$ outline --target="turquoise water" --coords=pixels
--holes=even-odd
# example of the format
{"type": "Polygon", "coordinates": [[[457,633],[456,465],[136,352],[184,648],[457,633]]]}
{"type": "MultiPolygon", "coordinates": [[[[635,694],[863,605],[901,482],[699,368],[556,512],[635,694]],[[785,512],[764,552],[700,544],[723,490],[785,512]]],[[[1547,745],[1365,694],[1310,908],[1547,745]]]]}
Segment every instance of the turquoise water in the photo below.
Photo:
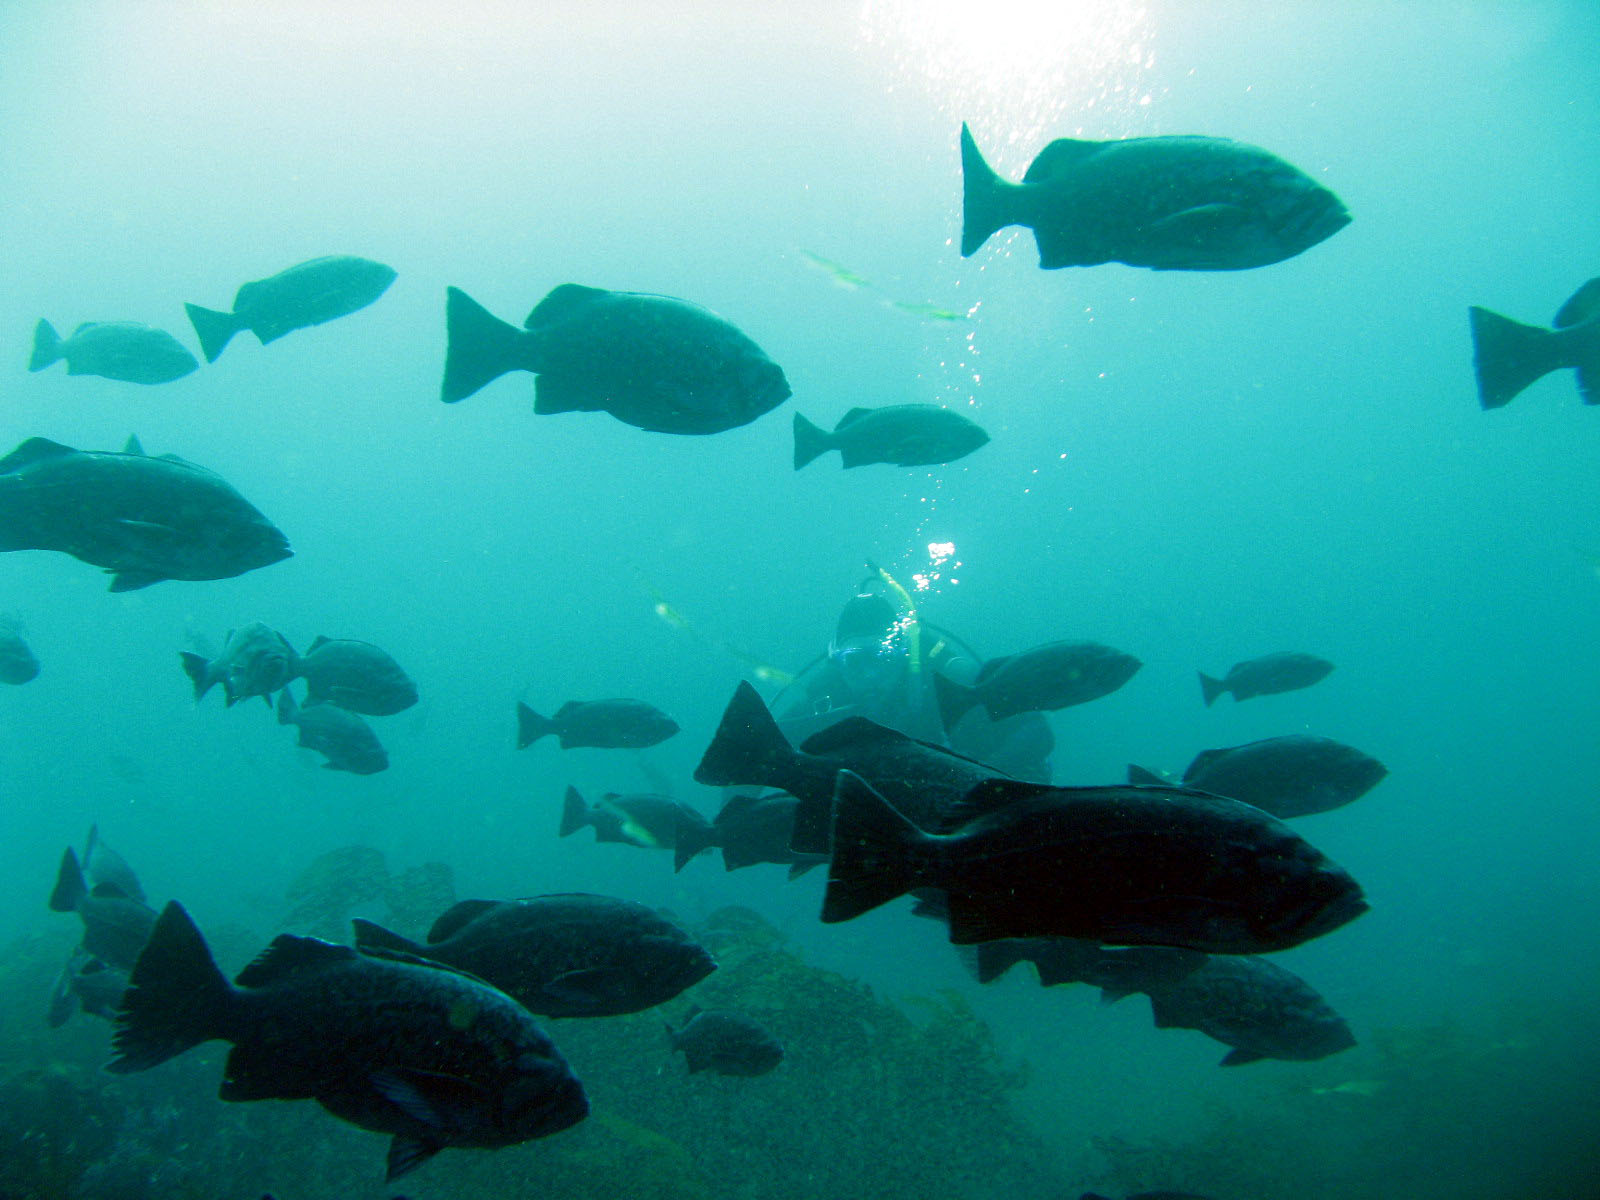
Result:
{"type": "MultiPolygon", "coordinates": [[[[1597,854],[1600,432],[1563,371],[1494,413],[1477,407],[1465,308],[1474,303],[1541,325],[1599,264],[1600,13],[1574,3],[1249,5],[771,5],[741,16],[718,4],[389,5],[11,4],[0,39],[5,349],[4,449],[37,435],[85,449],[118,449],[129,435],[217,470],[287,533],[294,558],[234,579],[107,595],[101,573],[63,554],[7,554],[0,608],[20,619],[43,673],[1,695],[0,931],[22,961],[64,960],[78,929],[43,908],[61,850],[97,821],[158,901],[180,897],[205,929],[237,927],[241,957],[279,930],[289,884],[318,855],[355,843],[378,848],[393,869],[443,861],[461,898],[594,889],[666,906],[693,923],[732,903],[758,911],[810,965],[863,981],[889,1002],[953,989],[991,1031],[996,1058],[1032,1068],[1004,1103],[1040,1140],[1054,1186],[1176,1187],[1228,1196],[1593,1196],[1597,854]],[[667,856],[555,837],[561,792],[671,788],[710,813],[718,798],[688,779],[749,657],[792,672],[820,652],[867,559],[926,582],[919,611],[995,656],[1057,638],[1092,638],[1140,656],[1145,667],[1116,695],[1054,715],[1057,782],[1116,781],[1128,762],[1179,769],[1200,749],[1299,731],[1339,738],[1382,758],[1392,774],[1366,799],[1296,826],[1361,880],[1374,906],[1359,922],[1281,957],[1347,1016],[1362,1045],[1324,1062],[1216,1069],[1222,1048],[1193,1031],[1154,1031],[1143,1000],[1101,1010],[1088,990],[1040,989],[1022,973],[980,991],[929,925],[894,907],[839,927],[818,925],[821,880],[698,862],[674,876],[667,856]],[[1339,194],[1354,224],[1298,258],[1242,274],[1037,269],[1031,235],[1015,228],[959,258],[961,121],[1013,180],[1049,139],[1205,132],[1267,146],[1339,194]],[[795,397],[756,423],[705,439],[646,434],[599,414],[534,417],[528,377],[514,374],[451,408],[438,403],[447,284],[514,321],[562,282],[681,295],[732,319],[784,367],[795,397]],[[393,765],[370,779],[325,772],[260,705],[195,704],[176,653],[256,619],[303,647],[319,634],[378,642],[420,683],[418,707],[375,722],[393,765]],[[23,370],[35,321],[142,320],[193,344],[182,302],[225,308],[239,283],[336,252],[388,262],[400,278],[372,308],[263,348],[245,334],[216,363],[160,388],[23,370]],[[791,410],[829,426],[849,407],[911,402],[959,406],[993,441],[945,468],[791,469],[791,410]],[[670,711],[685,732],[646,753],[512,747],[514,704],[637,695],[670,711]],[[1277,649],[1305,649],[1339,664],[1315,689],[1203,709],[1193,674],[1277,649]],[[868,282],[846,286],[816,256],[868,282]]],[[[213,1159],[198,1132],[173,1156],[227,1195],[329,1196],[304,1139],[335,1138],[375,1196],[382,1144],[307,1105],[220,1106],[210,1066],[177,1065],[197,1123],[293,1121],[244,1167],[213,1159]]],[[[691,1144],[705,1195],[870,1193],[878,1181],[826,1179],[780,1152],[764,1165],[691,1144]]],[[[10,988],[0,1023],[13,1064],[100,1062],[109,1030],[82,1016],[52,1044],[39,995],[10,988]]],[[[703,1112],[779,1131],[819,1121],[802,1092],[729,1079],[703,1112]]],[[[450,1195],[481,1156],[450,1153],[407,1182],[409,1195],[450,1195]]],[[[861,1094],[844,1091],[822,1152],[855,1162],[861,1094]]],[[[163,1067],[131,1084],[82,1075],[121,1110],[158,1103],[163,1067]]],[[[662,1103],[620,1091],[610,1119],[665,1129],[662,1103]]],[[[977,1120],[964,1143],[974,1163],[1006,1162],[1012,1143],[977,1120]]],[[[493,1156],[537,1181],[563,1138],[493,1156]]],[[[950,1194],[990,1195],[981,1172],[950,1194]]]]}

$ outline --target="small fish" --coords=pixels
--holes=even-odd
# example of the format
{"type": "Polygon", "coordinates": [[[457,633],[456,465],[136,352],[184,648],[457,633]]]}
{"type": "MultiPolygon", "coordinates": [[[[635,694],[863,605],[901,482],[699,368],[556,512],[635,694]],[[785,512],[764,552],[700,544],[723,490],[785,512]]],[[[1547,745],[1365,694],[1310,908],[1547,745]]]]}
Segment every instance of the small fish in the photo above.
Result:
{"type": "Polygon", "coordinates": [[[696,1004],[690,1008],[683,1025],[674,1030],[668,1023],[667,1031],[672,1049],[684,1051],[689,1074],[705,1070],[728,1076],[752,1077],[767,1074],[776,1068],[784,1058],[784,1047],[767,1029],[754,1020],[740,1013],[727,1010],[703,1010],[696,1004]]]}
{"type": "Polygon", "coordinates": [[[1058,139],[1041,150],[1018,185],[1002,180],[988,167],[965,123],[960,134],[963,175],[962,256],[970,256],[997,230],[1016,223],[1033,229],[1043,269],[1118,263],[1161,270],[1240,270],[1272,264],[1296,256],[1342,229],[1352,219],[1335,195],[1292,166],[1263,149],[1220,137],[1168,136],[1102,141],[1058,139]]]}
{"type": "Polygon", "coordinates": [[[573,893],[506,901],[468,900],[456,904],[437,919],[422,946],[361,919],[354,922],[357,947],[403,951],[469,972],[507,993],[535,1014],[554,1018],[614,1016],[641,1011],[666,1002],[708,976],[717,967],[714,958],[682,929],[643,904],[609,896],[573,893]]]}
{"type": "Polygon", "coordinates": [[[709,831],[710,825],[698,811],[665,795],[607,793],[591,807],[575,787],[568,786],[565,795],[559,836],[566,837],[586,826],[592,826],[596,833],[596,841],[631,845],[651,849],[674,849],[680,829],[689,828],[695,831],[690,837],[698,836],[702,827],[709,831]]]}
{"type": "Polygon", "coordinates": [[[0,618],[0,682],[13,685],[21,685],[37,677],[40,671],[40,664],[23,637],[21,631],[13,621],[0,618]]]}
{"type": "Polygon", "coordinates": [[[294,676],[295,652],[283,635],[259,622],[251,622],[228,633],[222,653],[210,660],[195,652],[180,652],[181,663],[193,686],[197,703],[217,683],[223,686],[226,706],[230,707],[242,699],[260,695],[270,708],[272,694],[285,686],[294,676]]]}
{"type": "Polygon", "coordinates": [[[325,755],[324,768],[362,775],[376,774],[389,766],[387,753],[370,727],[360,716],[336,705],[325,703],[298,705],[288,687],[279,691],[276,709],[278,724],[295,725],[299,730],[297,744],[325,755]]]}
{"type": "Polygon", "coordinates": [[[369,1131],[393,1134],[385,1180],[400,1177],[446,1147],[495,1148],[557,1133],[583,1120],[589,1108],[583,1089],[558,1051],[520,1004],[473,976],[403,954],[336,945],[311,938],[280,934],[230,985],[215,965],[204,939],[183,908],[174,901],[163,910],[134,969],[114,1035],[115,1056],[106,1069],[117,1074],[146,1070],[208,1040],[232,1043],[219,1095],[226,1101],[314,1098],[336,1116],[369,1131]]]}
{"type": "Polygon", "coordinates": [[[30,438],[0,460],[0,552],[35,549],[62,551],[113,574],[111,592],[139,589],[167,579],[208,580],[236,576],[292,556],[284,535],[227,483],[212,472],[171,455],[148,457],[133,437],[121,453],[80,451],[44,438],[30,438]]]}
{"type": "Polygon", "coordinates": [[[524,703],[517,703],[518,730],[517,747],[522,750],[544,736],[555,734],[563,750],[578,747],[609,748],[645,748],[659,743],[676,734],[680,728],[674,720],[653,706],[640,700],[620,698],[594,701],[568,701],[550,718],[543,717],[524,703]]]}
{"type": "Polygon", "coordinates": [[[70,337],[63,340],[47,320],[40,320],[36,326],[33,347],[28,369],[35,373],[65,358],[69,375],[94,375],[110,379],[146,385],[162,384],[181,378],[198,369],[199,362],[167,332],[134,322],[92,322],[79,325],[70,337]]]}
{"type": "MultiPolygon", "coordinates": [[[[1327,738],[1305,735],[1286,735],[1236,746],[1203,751],[1189,764],[1181,783],[1186,787],[1238,800],[1284,819],[1328,811],[1359,799],[1385,778],[1388,772],[1384,764],[1357,749],[1327,738]]],[[[1164,778],[1131,764],[1128,776],[1130,784],[1165,784],[1164,778]]]]}
{"type": "Polygon", "coordinates": [[[1234,664],[1225,677],[1220,680],[1198,672],[1205,706],[1210,707],[1222,694],[1231,693],[1237,703],[1256,696],[1281,693],[1306,688],[1325,678],[1334,668],[1334,664],[1322,658],[1300,652],[1278,652],[1234,664]]]}
{"type": "Polygon", "coordinates": [[[186,303],[185,307],[208,362],[214,362],[236,332],[248,329],[265,345],[291,332],[328,322],[370,305],[384,293],[396,278],[396,272],[386,265],[359,257],[332,256],[309,260],[270,277],[242,285],[236,293],[232,312],[221,312],[186,303]]]}
{"type": "Polygon", "coordinates": [[[351,639],[334,639],[318,636],[310,645],[306,654],[295,659],[292,677],[303,678],[307,685],[306,704],[329,703],[353,712],[373,716],[393,715],[418,703],[418,687],[390,655],[375,645],[351,639]]]}
{"type": "Polygon", "coordinates": [[[564,284],[551,291],[531,313],[522,331],[497,319],[457,288],[447,290],[447,354],[441,397],[447,403],[459,402],[509,370],[535,372],[535,412],[605,411],[621,421],[649,431],[697,435],[712,434],[747,424],[779,405],[791,394],[783,372],[753,341],[733,325],[701,307],[676,298],[564,284]]]}
{"type": "Polygon", "coordinates": [[[797,412],[794,416],[794,466],[797,471],[819,456],[833,449],[840,450],[844,469],[883,462],[902,467],[950,463],[976,451],[990,440],[986,431],[958,412],[930,404],[906,404],[871,409],[854,407],[843,416],[831,433],[818,427],[797,412]]]}
{"type": "Polygon", "coordinates": [[[47,1013],[47,1022],[51,1028],[59,1028],[76,1012],[80,1011],[109,1020],[114,1020],[128,984],[128,972],[107,963],[79,946],[69,957],[52,992],[47,1013]]]}
{"type": "Polygon", "coordinates": [[[1185,789],[1146,787],[1054,788],[1008,780],[991,780],[975,787],[963,801],[972,817],[950,834],[923,833],[855,774],[840,771],[834,804],[832,858],[821,920],[828,924],[851,919],[914,888],[931,887],[947,892],[951,942],[965,944],[1004,938],[1076,937],[1113,945],[1165,945],[1217,953],[1249,954],[1289,948],[1347,923],[1367,909],[1357,882],[1283,823],[1246,804],[1185,789]]]}
{"type": "Polygon", "coordinates": [[[1054,711],[1103,697],[1121,688],[1143,666],[1138,658],[1096,643],[1059,641],[1042,645],[1024,652],[985,661],[972,687],[966,687],[939,673],[934,676],[935,689],[946,729],[951,729],[969,709],[981,705],[991,720],[998,721],[1027,712],[1054,711]]]}
{"type": "Polygon", "coordinates": [[[82,949],[89,955],[119,969],[130,970],[144,946],[157,916],[119,855],[114,860],[121,870],[97,865],[93,848],[87,858],[93,874],[87,874],[75,851],[69,846],[63,855],[48,905],[52,912],[76,912],[83,923],[82,949]]]}
{"type": "Polygon", "coordinates": [[[760,863],[789,865],[791,879],[828,860],[826,854],[799,854],[790,848],[800,800],[784,792],[761,795],[737,794],[729,798],[712,822],[685,820],[680,822],[674,841],[675,869],[680,871],[697,855],[716,846],[721,849],[725,870],[732,871],[760,863]]]}
{"type": "Polygon", "coordinates": [[[1600,277],[1584,283],[1565,303],[1555,317],[1552,330],[1528,326],[1477,306],[1469,308],[1474,354],[1474,365],[1481,407],[1486,410],[1501,407],[1542,376],[1559,369],[1575,368],[1580,397],[1586,405],[1600,404],[1600,277]]]}

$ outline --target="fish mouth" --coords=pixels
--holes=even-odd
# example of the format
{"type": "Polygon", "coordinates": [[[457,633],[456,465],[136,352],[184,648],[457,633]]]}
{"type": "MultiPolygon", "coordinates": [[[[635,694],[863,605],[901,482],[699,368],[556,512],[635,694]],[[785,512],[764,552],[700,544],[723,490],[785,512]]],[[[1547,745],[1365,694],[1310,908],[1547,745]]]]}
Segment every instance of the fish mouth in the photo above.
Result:
{"type": "Polygon", "coordinates": [[[1280,228],[1283,235],[1309,247],[1327,239],[1350,223],[1353,219],[1340,201],[1329,191],[1319,188],[1290,210],[1280,228]]]}
{"type": "Polygon", "coordinates": [[[1369,906],[1359,886],[1350,877],[1343,877],[1340,892],[1331,899],[1320,897],[1309,902],[1301,909],[1301,918],[1292,925],[1300,941],[1305,941],[1327,933],[1352,921],[1369,910],[1369,906]]]}

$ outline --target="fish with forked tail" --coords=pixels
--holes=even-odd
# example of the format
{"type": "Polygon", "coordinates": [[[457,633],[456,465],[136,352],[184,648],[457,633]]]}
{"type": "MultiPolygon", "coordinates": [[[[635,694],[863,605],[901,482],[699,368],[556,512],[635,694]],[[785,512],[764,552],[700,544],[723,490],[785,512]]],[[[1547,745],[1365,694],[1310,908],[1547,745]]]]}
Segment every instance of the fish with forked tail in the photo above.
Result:
{"type": "Polygon", "coordinates": [[[1575,370],[1580,397],[1586,405],[1600,404],[1600,277],[1584,283],[1562,306],[1549,329],[1526,325],[1480,307],[1469,307],[1476,379],[1481,407],[1485,410],[1502,407],[1527,387],[1550,372],[1570,368],[1575,370]]]}

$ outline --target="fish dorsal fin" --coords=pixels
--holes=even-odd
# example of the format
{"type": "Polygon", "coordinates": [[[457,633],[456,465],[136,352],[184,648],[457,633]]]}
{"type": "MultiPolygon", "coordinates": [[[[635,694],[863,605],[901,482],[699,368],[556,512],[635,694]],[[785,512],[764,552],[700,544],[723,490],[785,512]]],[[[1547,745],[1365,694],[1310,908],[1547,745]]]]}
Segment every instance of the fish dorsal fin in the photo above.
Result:
{"type": "Polygon", "coordinates": [[[1187,783],[1197,776],[1222,756],[1228,753],[1233,748],[1216,748],[1200,752],[1185,771],[1183,777],[1183,782],[1187,783]]]}
{"type": "Polygon", "coordinates": [[[468,924],[484,914],[500,906],[501,902],[486,900],[465,900],[457,903],[440,915],[428,932],[427,939],[428,944],[435,944],[450,938],[468,924]]]}
{"type": "Polygon", "coordinates": [[[73,448],[41,437],[35,437],[24,441],[4,458],[0,458],[0,472],[13,471],[32,464],[77,453],[73,448]]]}
{"type": "Polygon", "coordinates": [[[570,283],[557,286],[532,310],[523,327],[531,330],[565,320],[602,297],[612,295],[608,290],[570,283]]]}
{"type": "Polygon", "coordinates": [[[835,427],[836,431],[873,413],[873,409],[861,407],[857,407],[849,410],[839,419],[835,427]]]}
{"type": "Polygon", "coordinates": [[[321,646],[332,640],[322,635],[317,635],[308,648],[308,654],[316,651],[321,646]]]}
{"type": "Polygon", "coordinates": [[[1031,799],[1039,795],[1059,790],[1049,784],[1040,784],[1006,778],[993,778],[976,784],[948,809],[945,815],[945,825],[947,831],[983,815],[1003,809],[1017,802],[1031,799]]]}
{"type": "Polygon", "coordinates": [[[1029,167],[1023,178],[1023,183],[1035,183],[1064,173],[1076,168],[1081,162],[1099,150],[1103,143],[1095,141],[1062,138],[1051,142],[1042,149],[1029,167]]]}
{"type": "Polygon", "coordinates": [[[826,728],[806,739],[799,747],[803,754],[821,755],[852,745],[914,742],[912,738],[864,717],[850,717],[826,728]]]}
{"type": "Polygon", "coordinates": [[[122,453],[130,455],[140,456],[144,456],[145,452],[139,439],[136,434],[130,434],[123,448],[122,453]]]}
{"type": "Polygon", "coordinates": [[[300,971],[356,960],[358,953],[353,947],[327,942],[316,938],[282,934],[275,938],[261,954],[240,972],[234,982],[241,987],[257,988],[282,980],[300,971]]]}
{"type": "Polygon", "coordinates": [[[1600,315],[1600,276],[1586,282],[1565,302],[1554,318],[1553,325],[1558,329],[1582,323],[1592,318],[1600,315]]]}

